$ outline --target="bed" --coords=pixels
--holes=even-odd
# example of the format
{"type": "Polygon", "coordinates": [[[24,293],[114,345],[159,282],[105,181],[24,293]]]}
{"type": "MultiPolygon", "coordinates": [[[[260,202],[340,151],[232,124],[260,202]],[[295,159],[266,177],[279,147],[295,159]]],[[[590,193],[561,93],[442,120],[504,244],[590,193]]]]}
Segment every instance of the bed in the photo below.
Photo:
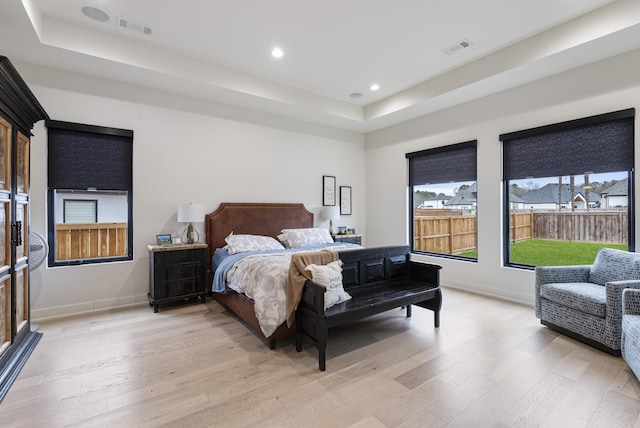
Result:
{"type": "MultiPolygon", "coordinates": [[[[301,229],[314,227],[314,216],[302,204],[282,203],[221,203],[217,209],[205,216],[205,231],[207,247],[206,265],[208,286],[212,287],[214,279],[214,273],[212,269],[212,259],[216,249],[223,248],[226,244],[225,238],[232,233],[236,235],[242,234],[268,236],[275,238],[281,233],[282,229],[301,229]]],[[[247,323],[254,330],[257,335],[265,338],[271,349],[275,348],[277,340],[293,335],[295,331],[295,326],[288,327],[286,321],[279,325],[269,336],[265,336],[257,317],[254,301],[242,293],[226,288],[224,293],[212,292],[214,299],[247,323]]]]}

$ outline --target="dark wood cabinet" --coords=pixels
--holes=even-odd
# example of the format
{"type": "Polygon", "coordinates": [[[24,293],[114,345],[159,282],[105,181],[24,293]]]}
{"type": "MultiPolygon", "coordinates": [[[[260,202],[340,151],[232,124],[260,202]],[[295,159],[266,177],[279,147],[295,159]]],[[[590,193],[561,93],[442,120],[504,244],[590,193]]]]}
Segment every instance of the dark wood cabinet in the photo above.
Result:
{"type": "Polygon", "coordinates": [[[206,294],[205,273],[205,256],[207,245],[203,243],[189,244],[164,246],[150,245],[149,250],[150,283],[148,296],[150,304],[154,307],[156,313],[160,304],[182,300],[195,299],[200,298],[204,304],[206,294]]]}
{"type": "Polygon", "coordinates": [[[332,235],[333,240],[336,242],[342,242],[351,243],[355,244],[362,245],[362,235],[360,234],[344,234],[340,235],[332,235]]]}
{"type": "Polygon", "coordinates": [[[29,199],[30,131],[36,122],[48,119],[48,116],[10,62],[6,57],[0,56],[0,401],[4,396],[22,367],[35,347],[42,334],[32,330],[30,315],[29,246],[29,199]]]}

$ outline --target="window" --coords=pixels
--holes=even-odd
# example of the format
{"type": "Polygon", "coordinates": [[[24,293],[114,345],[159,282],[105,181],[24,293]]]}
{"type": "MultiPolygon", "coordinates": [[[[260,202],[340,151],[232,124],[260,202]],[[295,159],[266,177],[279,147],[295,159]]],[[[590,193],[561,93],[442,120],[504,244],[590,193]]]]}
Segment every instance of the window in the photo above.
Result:
{"type": "Polygon", "coordinates": [[[59,193],[63,198],[63,223],[97,223],[97,200],[90,200],[68,199],[64,198],[64,193],[59,193]]]}
{"type": "Polygon", "coordinates": [[[504,249],[504,263],[509,266],[531,268],[535,266],[591,264],[599,248],[606,247],[634,250],[633,174],[634,144],[634,109],[630,109],[502,135],[500,139],[503,143],[504,249]]]}
{"type": "Polygon", "coordinates": [[[48,236],[51,249],[49,256],[49,266],[59,266],[75,264],[128,260],[133,260],[132,199],[132,153],[133,131],[56,121],[48,121],[48,236]]]}
{"type": "Polygon", "coordinates": [[[477,259],[477,224],[476,217],[478,206],[476,179],[477,165],[477,141],[471,141],[407,154],[409,173],[409,202],[411,249],[415,252],[443,255],[450,257],[473,260],[477,259]]]}

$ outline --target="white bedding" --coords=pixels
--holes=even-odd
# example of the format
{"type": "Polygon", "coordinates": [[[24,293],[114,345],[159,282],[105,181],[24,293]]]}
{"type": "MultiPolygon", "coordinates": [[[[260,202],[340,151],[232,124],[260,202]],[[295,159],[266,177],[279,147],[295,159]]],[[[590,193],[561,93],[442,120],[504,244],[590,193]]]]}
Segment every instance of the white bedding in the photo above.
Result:
{"type": "MultiPolygon", "coordinates": [[[[254,301],[255,312],[263,334],[268,338],[286,319],[286,281],[293,251],[292,250],[280,252],[248,255],[234,263],[226,274],[226,283],[227,287],[244,294],[254,301]]],[[[359,248],[363,248],[353,244],[344,244],[338,245],[334,244],[325,248],[339,251],[359,248]]],[[[326,247],[301,250],[296,252],[311,251],[316,251],[326,247]]]]}

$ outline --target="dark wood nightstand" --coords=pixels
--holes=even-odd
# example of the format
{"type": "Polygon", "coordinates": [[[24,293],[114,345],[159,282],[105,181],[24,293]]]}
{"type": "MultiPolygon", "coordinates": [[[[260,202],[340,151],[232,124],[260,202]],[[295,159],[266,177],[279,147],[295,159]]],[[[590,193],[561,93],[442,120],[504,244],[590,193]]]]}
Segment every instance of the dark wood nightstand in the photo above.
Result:
{"type": "Polygon", "coordinates": [[[206,295],[205,272],[205,256],[207,244],[203,243],[181,244],[164,246],[148,245],[149,257],[150,279],[148,296],[150,305],[154,307],[154,312],[158,312],[159,304],[180,300],[184,300],[199,297],[204,304],[206,295]]]}
{"type": "Polygon", "coordinates": [[[331,235],[334,241],[337,242],[342,242],[351,243],[355,244],[362,245],[362,234],[333,234],[335,235],[331,235]]]}

